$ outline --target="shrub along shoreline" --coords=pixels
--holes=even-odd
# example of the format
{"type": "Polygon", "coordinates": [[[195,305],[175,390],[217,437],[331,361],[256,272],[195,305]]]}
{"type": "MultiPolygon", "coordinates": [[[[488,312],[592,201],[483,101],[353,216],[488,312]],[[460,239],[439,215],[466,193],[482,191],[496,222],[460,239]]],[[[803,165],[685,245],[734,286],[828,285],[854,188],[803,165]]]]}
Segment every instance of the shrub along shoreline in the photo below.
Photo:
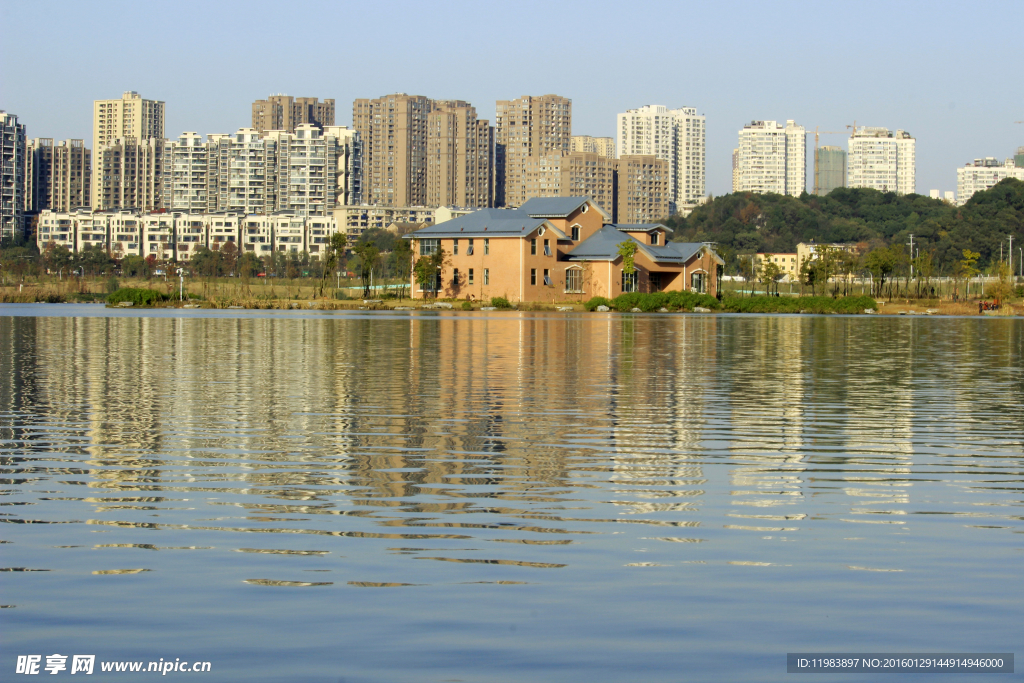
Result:
{"type": "Polygon", "coordinates": [[[601,304],[615,311],[628,312],[637,309],[643,312],[658,311],[663,308],[672,311],[686,310],[690,311],[698,307],[725,312],[756,313],[828,313],[857,314],[877,307],[876,301],[870,296],[851,296],[835,298],[824,296],[796,297],[771,297],[767,296],[739,297],[727,296],[721,301],[712,296],[690,292],[660,292],[651,294],[633,293],[624,294],[614,298],[595,297],[583,304],[588,311],[595,311],[601,304]]]}

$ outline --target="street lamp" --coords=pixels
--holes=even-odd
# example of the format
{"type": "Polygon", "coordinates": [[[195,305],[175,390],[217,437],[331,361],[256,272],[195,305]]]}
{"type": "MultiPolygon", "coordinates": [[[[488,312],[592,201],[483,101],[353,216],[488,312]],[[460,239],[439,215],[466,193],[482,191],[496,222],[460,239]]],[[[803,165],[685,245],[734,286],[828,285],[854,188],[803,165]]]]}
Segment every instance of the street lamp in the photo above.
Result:
{"type": "Polygon", "coordinates": [[[183,301],[183,290],[184,268],[177,268],[176,272],[179,276],[180,280],[179,289],[179,297],[180,301],[183,301]]]}

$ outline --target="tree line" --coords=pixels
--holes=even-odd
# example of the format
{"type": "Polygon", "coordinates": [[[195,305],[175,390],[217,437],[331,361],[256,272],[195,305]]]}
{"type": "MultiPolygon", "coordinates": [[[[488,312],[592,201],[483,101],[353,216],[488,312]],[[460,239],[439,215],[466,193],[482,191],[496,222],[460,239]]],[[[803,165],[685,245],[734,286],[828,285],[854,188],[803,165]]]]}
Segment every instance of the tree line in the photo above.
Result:
{"type": "Polygon", "coordinates": [[[51,241],[40,250],[34,241],[19,241],[8,238],[0,243],[0,274],[7,283],[49,275],[61,278],[76,275],[87,277],[110,276],[149,278],[164,274],[171,267],[185,266],[196,276],[209,278],[220,277],[237,277],[245,279],[260,276],[273,276],[293,279],[308,278],[319,280],[321,293],[332,275],[354,276],[362,282],[365,296],[371,295],[371,283],[396,279],[407,282],[410,274],[412,252],[410,242],[384,229],[373,228],[366,231],[350,245],[344,233],[336,233],[326,245],[320,259],[305,252],[271,252],[261,256],[249,251],[240,251],[234,242],[227,242],[214,248],[200,247],[193,252],[187,261],[162,261],[150,256],[129,255],[121,257],[119,251],[111,252],[98,245],[87,247],[77,253],[51,241]]]}

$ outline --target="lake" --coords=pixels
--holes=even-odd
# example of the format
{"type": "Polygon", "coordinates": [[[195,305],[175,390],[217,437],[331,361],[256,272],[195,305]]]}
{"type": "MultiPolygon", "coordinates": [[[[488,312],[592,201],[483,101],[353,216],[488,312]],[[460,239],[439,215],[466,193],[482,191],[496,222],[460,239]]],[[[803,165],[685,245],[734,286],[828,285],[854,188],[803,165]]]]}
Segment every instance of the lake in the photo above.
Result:
{"type": "MultiPolygon", "coordinates": [[[[95,654],[97,680],[136,680],[129,674],[100,673],[100,661],[209,661],[204,680],[289,682],[786,681],[786,652],[1024,652],[1024,319],[1005,318],[392,312],[114,310],[88,305],[0,305],[0,415],[3,680],[13,679],[17,655],[95,654]]],[[[801,674],[798,681],[854,680],[839,674],[801,674]]],[[[898,674],[877,674],[871,681],[905,680],[898,674]]],[[[950,673],[927,680],[966,680],[950,673]]]]}

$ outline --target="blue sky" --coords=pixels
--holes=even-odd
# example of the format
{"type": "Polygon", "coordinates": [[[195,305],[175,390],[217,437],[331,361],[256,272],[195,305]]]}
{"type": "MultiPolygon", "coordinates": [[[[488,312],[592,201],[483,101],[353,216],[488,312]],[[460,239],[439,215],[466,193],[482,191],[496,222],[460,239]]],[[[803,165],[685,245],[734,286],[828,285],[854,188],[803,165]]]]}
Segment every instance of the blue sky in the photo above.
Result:
{"type": "MultiPolygon", "coordinates": [[[[466,100],[475,105],[479,116],[493,120],[496,99],[553,93],[573,99],[573,133],[613,136],[616,113],[647,104],[694,107],[707,116],[707,190],[717,195],[730,191],[730,156],[740,128],[752,119],[795,120],[809,129],[840,131],[852,124],[902,128],[917,137],[917,191],[955,189],[955,168],[979,156],[1008,157],[1023,143],[1024,95],[1020,33],[1024,23],[1024,1],[961,2],[533,2],[299,2],[61,2],[0,0],[0,108],[18,115],[31,137],[84,138],[91,147],[92,101],[132,90],[167,103],[167,134],[229,132],[250,124],[250,102],[273,93],[336,99],[339,125],[351,124],[351,100],[397,92],[466,100]]],[[[821,144],[847,145],[843,135],[822,135],[821,144]]],[[[808,184],[812,182],[812,136],[808,137],[808,184]]]]}

